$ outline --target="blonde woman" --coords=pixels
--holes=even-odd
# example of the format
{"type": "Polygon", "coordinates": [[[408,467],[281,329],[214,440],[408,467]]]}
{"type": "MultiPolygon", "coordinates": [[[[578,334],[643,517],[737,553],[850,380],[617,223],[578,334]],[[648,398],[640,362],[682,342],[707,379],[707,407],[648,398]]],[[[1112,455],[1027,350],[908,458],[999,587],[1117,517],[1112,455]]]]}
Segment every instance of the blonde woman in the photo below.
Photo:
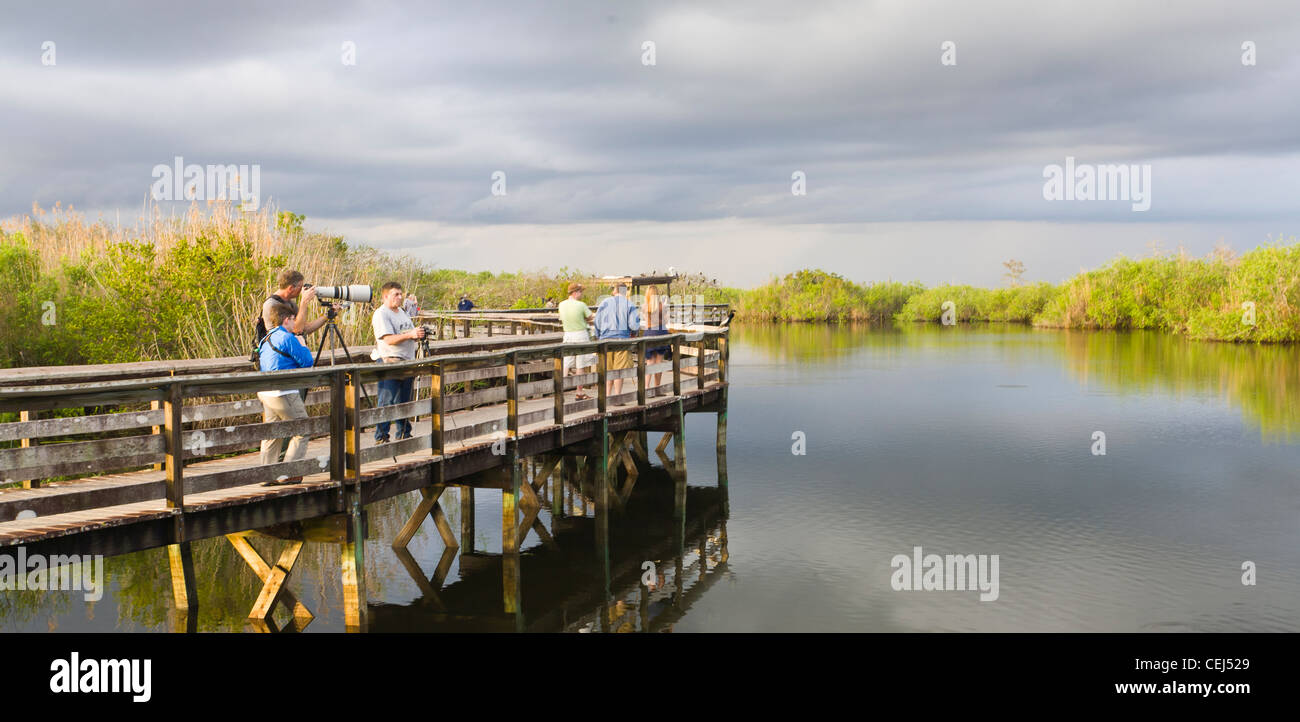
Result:
{"type": "MultiPolygon", "coordinates": [[[[668,317],[668,304],[659,294],[656,286],[648,286],[645,294],[644,305],[646,320],[644,336],[662,336],[670,333],[666,328],[668,317]]],[[[647,343],[646,360],[647,365],[658,363],[672,359],[672,348],[668,345],[650,347],[647,343]]],[[[653,390],[658,389],[661,383],[662,372],[657,372],[652,375],[653,381],[649,383],[649,387],[652,391],[651,395],[655,395],[653,390]]]]}

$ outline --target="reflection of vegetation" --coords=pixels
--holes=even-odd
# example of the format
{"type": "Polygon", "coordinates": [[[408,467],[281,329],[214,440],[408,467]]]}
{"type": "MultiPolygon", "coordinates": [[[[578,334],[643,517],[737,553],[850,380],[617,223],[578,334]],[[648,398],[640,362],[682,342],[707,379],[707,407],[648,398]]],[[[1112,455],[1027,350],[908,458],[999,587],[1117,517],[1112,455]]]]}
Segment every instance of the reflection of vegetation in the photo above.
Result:
{"type": "Polygon", "coordinates": [[[755,323],[733,327],[730,341],[737,347],[757,348],[777,361],[795,361],[814,364],[823,363],[851,354],[866,345],[888,343],[901,344],[899,334],[888,326],[861,324],[829,325],[821,324],[801,324],[791,325],[755,323]]]}
{"type": "Polygon", "coordinates": [[[1157,389],[1176,394],[1199,393],[1219,394],[1241,408],[1244,415],[1258,425],[1266,437],[1290,437],[1300,434],[1300,379],[1297,375],[1297,352],[1289,347],[1224,344],[1205,344],[1151,332],[1116,333],[1104,332],[1066,332],[1062,346],[1069,372],[1080,381],[1086,383],[1094,379],[1123,391],[1157,389]]]}

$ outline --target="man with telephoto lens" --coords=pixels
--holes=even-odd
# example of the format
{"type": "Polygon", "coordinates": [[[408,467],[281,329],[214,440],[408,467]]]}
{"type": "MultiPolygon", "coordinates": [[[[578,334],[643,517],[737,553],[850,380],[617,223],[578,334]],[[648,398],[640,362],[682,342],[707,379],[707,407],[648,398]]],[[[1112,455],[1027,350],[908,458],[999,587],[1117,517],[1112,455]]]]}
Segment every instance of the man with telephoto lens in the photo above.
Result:
{"type": "Polygon", "coordinates": [[[291,331],[295,334],[302,335],[313,333],[326,324],[328,320],[323,317],[309,321],[307,305],[316,298],[317,292],[315,288],[304,289],[304,276],[301,272],[287,268],[278,275],[277,284],[279,290],[263,302],[262,315],[267,330],[274,330],[278,324],[273,323],[270,313],[270,309],[277,306],[287,309],[289,315],[293,320],[291,331]],[[301,298],[301,305],[294,300],[301,298]]]}
{"type": "MultiPolygon", "coordinates": [[[[415,359],[416,340],[423,338],[425,332],[422,327],[416,327],[411,318],[403,308],[404,290],[398,282],[387,282],[381,288],[382,305],[376,309],[372,321],[377,344],[371,358],[388,363],[415,359]]],[[[378,382],[378,407],[404,403],[413,400],[414,376],[402,379],[385,379],[378,382]]],[[[411,437],[412,426],[409,419],[397,420],[396,442],[411,437]]],[[[377,444],[388,443],[390,421],[377,423],[375,430],[375,440],[377,444]]]]}

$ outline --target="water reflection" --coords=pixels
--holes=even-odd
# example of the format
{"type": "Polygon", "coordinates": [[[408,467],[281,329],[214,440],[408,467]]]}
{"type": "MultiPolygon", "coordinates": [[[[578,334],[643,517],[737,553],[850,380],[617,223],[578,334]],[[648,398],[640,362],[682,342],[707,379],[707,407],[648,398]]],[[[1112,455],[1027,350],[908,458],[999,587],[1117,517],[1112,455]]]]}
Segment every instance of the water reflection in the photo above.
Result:
{"type": "Polygon", "coordinates": [[[607,563],[596,543],[595,502],[587,479],[546,473],[533,464],[541,508],[519,555],[518,610],[507,614],[501,541],[501,491],[451,486],[441,494],[436,523],[420,514],[429,510],[429,494],[418,492],[372,504],[356,515],[345,513],[242,532],[184,545],[193,569],[192,596],[198,603],[184,608],[182,546],[158,548],[106,559],[107,592],[103,601],[91,604],[64,592],[0,592],[0,627],[7,631],[70,631],[279,632],[669,631],[727,566],[725,488],[687,487],[670,458],[660,452],[664,466],[634,465],[635,475],[620,465],[614,489],[628,491],[621,513],[611,515],[607,563]],[[678,479],[685,495],[685,518],[675,516],[678,479]],[[349,566],[359,559],[365,573],[356,576],[349,566]],[[643,568],[647,561],[655,566],[653,576],[643,568]]]}
{"type": "Polygon", "coordinates": [[[970,357],[973,347],[984,347],[989,357],[1011,367],[1042,359],[1046,355],[1055,356],[1078,384],[1117,394],[1160,393],[1177,397],[1216,397],[1232,404],[1268,440],[1294,440],[1300,433],[1300,350],[1292,346],[1240,344],[1195,341],[1167,333],[1152,331],[1076,331],[1034,328],[1018,324],[983,324],[943,327],[936,324],[900,323],[887,325],[851,324],[741,325],[732,330],[732,343],[760,352],[764,358],[778,362],[796,361],[803,365],[840,365],[850,356],[869,356],[876,361],[920,351],[932,359],[954,356],[970,357]]]}

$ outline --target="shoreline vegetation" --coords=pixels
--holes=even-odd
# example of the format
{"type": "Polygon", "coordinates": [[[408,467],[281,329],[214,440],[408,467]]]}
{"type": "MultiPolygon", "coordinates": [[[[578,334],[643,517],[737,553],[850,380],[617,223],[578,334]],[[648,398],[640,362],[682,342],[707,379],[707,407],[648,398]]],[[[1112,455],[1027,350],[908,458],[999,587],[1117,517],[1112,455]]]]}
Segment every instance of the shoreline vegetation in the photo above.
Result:
{"type": "MultiPolygon", "coordinates": [[[[241,213],[228,203],[215,202],[166,217],[154,206],[132,226],[87,221],[73,209],[33,207],[32,214],[0,223],[0,282],[15,298],[0,308],[0,367],[128,362],[146,360],[235,356],[247,354],[252,320],[282,267],[298,268],[313,283],[378,285],[394,279],[416,293],[423,308],[450,309],[464,292],[481,308],[539,308],[547,297],[561,299],[570,280],[590,281],[595,275],[575,269],[510,273],[472,272],[443,268],[438,258],[426,261],[346,242],[342,237],[304,230],[304,217],[268,206],[255,213],[241,213]]],[[[1202,340],[1277,343],[1300,341],[1300,244],[1293,236],[1288,242],[1262,246],[1239,256],[1221,247],[1204,259],[1162,252],[1140,259],[1120,258],[1059,284],[1018,282],[1024,266],[1011,261],[1010,287],[992,289],[961,285],[924,286],[918,282],[859,283],[822,270],[799,270],[751,289],[727,288],[699,273],[686,275],[673,285],[673,292],[710,303],[731,303],[738,321],[813,322],[941,322],[946,302],[951,301],[954,322],[1008,322],[1055,328],[1160,330],[1202,340]]],[[[368,344],[369,313],[340,314],[340,326],[350,344],[368,344]]],[[[600,289],[591,288],[584,300],[593,303],[600,289]]]]}

